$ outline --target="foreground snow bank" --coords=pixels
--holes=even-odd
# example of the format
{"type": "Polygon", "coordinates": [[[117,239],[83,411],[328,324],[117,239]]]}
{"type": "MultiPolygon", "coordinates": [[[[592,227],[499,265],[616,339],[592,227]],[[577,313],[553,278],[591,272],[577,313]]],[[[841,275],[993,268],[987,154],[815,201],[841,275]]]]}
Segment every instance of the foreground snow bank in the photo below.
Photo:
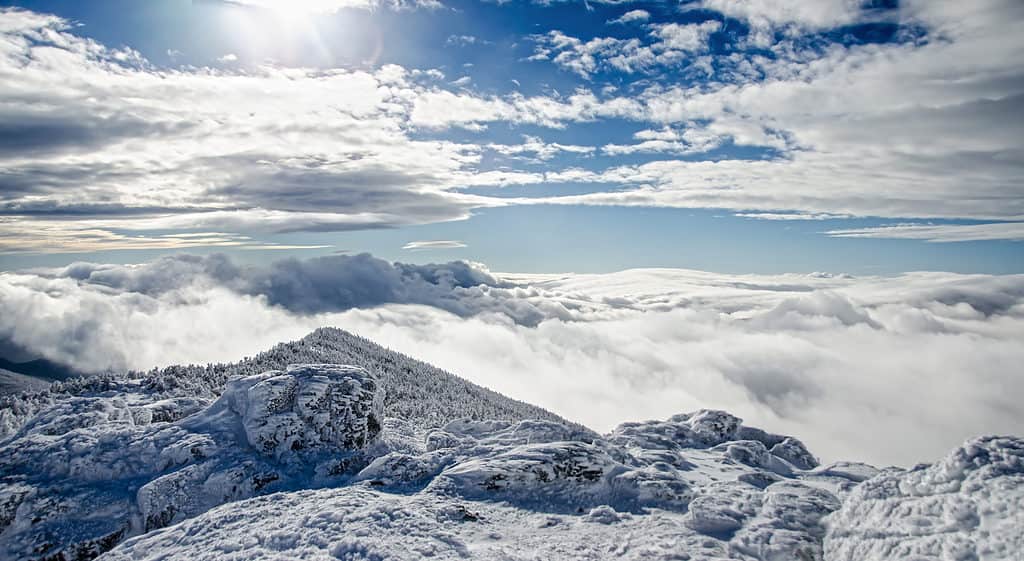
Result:
{"type": "Polygon", "coordinates": [[[896,470],[887,471],[857,487],[831,519],[830,529],[824,544],[827,559],[838,561],[931,559],[945,561],[985,561],[1021,559],[1024,554],[1024,439],[1004,437],[987,437],[969,441],[936,464],[919,466],[908,471],[896,470]]]}

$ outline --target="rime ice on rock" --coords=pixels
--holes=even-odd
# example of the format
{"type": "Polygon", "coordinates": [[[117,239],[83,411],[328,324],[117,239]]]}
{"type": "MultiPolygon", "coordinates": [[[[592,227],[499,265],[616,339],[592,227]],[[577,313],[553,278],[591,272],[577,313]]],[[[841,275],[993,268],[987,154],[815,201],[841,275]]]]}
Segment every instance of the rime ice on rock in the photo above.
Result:
{"type": "Polygon", "coordinates": [[[383,420],[383,392],[376,378],[360,367],[307,364],[291,366],[286,372],[273,371],[228,382],[223,398],[229,400],[233,410],[240,415],[249,444],[262,453],[281,459],[297,452],[326,449],[345,450],[360,449],[375,441],[381,432],[383,420]]]}
{"type": "Polygon", "coordinates": [[[110,554],[114,561],[156,560],[177,554],[212,560],[228,550],[240,558],[358,558],[408,560],[426,558],[449,560],[520,558],[524,550],[542,559],[626,559],[650,561],[686,558],[695,561],[821,561],[825,517],[839,507],[840,500],[830,489],[847,489],[852,477],[867,476],[871,470],[849,465],[809,471],[798,467],[815,463],[797,440],[744,426],[739,418],[720,411],[699,411],[665,420],[627,423],[603,438],[554,421],[454,421],[426,434],[419,449],[386,450],[355,476],[353,485],[316,491],[285,493],[246,501],[233,510],[219,508],[176,526],[129,541],[110,554]],[[235,531],[207,531],[227,526],[262,535],[280,536],[282,540],[267,544],[238,538],[235,531]],[[241,511],[254,520],[239,523],[241,511]]]}
{"type": "Polygon", "coordinates": [[[56,385],[56,390],[0,403],[0,559],[90,559],[102,554],[103,561],[262,559],[501,559],[521,557],[524,550],[543,560],[600,559],[723,561],[784,561],[937,559],[986,561],[1011,559],[1024,548],[1024,440],[993,437],[972,441],[938,464],[905,471],[844,462],[822,467],[799,440],[743,425],[741,419],[723,411],[703,410],[663,420],[625,423],[603,437],[535,407],[512,400],[338,330],[320,330],[300,342],[284,344],[259,357],[228,366],[172,367],[140,379],[111,377],[56,385]],[[363,368],[314,363],[348,358],[363,368]]]}
{"type": "Polygon", "coordinates": [[[1009,437],[983,437],[969,441],[935,464],[918,466],[908,471],[892,469],[862,483],[847,496],[841,508],[831,517],[824,547],[827,559],[838,561],[857,561],[867,559],[882,559],[894,561],[926,559],[995,561],[1019,559],[1024,549],[1024,439],[1009,437]]]}
{"type": "Polygon", "coordinates": [[[363,449],[377,441],[383,428],[383,389],[376,377],[361,367],[320,364],[304,364],[230,381],[216,402],[177,397],[141,403],[142,395],[72,397],[47,408],[23,425],[19,434],[0,446],[0,454],[7,460],[0,469],[0,559],[91,559],[132,535],[157,529],[195,516],[222,504],[272,491],[320,485],[329,482],[333,468],[369,461],[361,456],[363,449]]]}

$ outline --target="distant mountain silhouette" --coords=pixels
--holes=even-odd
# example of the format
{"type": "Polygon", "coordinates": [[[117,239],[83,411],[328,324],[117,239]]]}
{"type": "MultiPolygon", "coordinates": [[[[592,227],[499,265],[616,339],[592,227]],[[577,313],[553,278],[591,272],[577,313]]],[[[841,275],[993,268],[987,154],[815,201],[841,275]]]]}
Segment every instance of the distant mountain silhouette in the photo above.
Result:
{"type": "Polygon", "coordinates": [[[16,362],[0,356],[0,369],[40,379],[47,382],[60,381],[83,375],[84,374],[64,365],[43,358],[22,362],[16,362]]]}

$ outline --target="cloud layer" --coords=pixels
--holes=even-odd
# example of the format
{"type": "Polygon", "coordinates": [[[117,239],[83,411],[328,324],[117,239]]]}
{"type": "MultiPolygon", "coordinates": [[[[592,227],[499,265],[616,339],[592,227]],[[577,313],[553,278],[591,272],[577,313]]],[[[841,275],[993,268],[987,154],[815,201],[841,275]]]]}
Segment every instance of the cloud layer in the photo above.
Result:
{"type": "Polygon", "coordinates": [[[326,324],[343,327],[493,388],[604,430],[625,420],[665,416],[699,407],[723,407],[767,428],[800,435],[828,459],[851,458],[905,464],[933,459],[964,438],[981,433],[1023,433],[1024,423],[1016,398],[1024,392],[1019,366],[1024,359],[1024,277],[914,273],[891,278],[826,275],[737,276],[668,269],[636,270],[604,275],[496,275],[477,265],[460,263],[426,266],[394,264],[363,255],[303,261],[285,260],[263,268],[244,268],[223,257],[175,257],[133,267],[81,264],[58,270],[0,274],[0,338],[33,353],[87,369],[144,368],[181,362],[232,361],[326,324]]]}

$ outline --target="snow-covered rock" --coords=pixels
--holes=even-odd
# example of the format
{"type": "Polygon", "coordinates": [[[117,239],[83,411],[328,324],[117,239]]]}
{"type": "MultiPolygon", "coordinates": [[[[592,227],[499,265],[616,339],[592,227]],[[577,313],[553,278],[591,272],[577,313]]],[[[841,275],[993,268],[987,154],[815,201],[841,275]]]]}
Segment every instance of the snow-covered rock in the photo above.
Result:
{"type": "Polygon", "coordinates": [[[281,345],[266,355],[226,366],[168,368],[140,378],[115,376],[58,383],[45,392],[0,398],[0,429],[10,435],[0,442],[0,560],[159,559],[586,559],[792,561],[921,559],[1012,560],[1024,547],[1024,441],[1008,437],[973,440],[937,464],[905,470],[845,462],[822,466],[799,440],[744,425],[741,419],[724,411],[701,410],[661,420],[626,423],[603,436],[534,407],[514,401],[336,330],[322,330],[298,343],[281,345]],[[359,366],[311,363],[314,359],[352,356],[359,366]]]}
{"type": "Polygon", "coordinates": [[[513,422],[530,419],[554,421],[585,432],[589,431],[539,407],[509,398],[428,364],[414,359],[337,328],[321,328],[300,340],[280,344],[267,351],[232,364],[173,366],[144,373],[134,372],[74,378],[55,382],[45,390],[10,396],[0,395],[0,441],[13,435],[36,414],[70,397],[92,397],[106,395],[138,395],[146,405],[162,399],[200,399],[208,403],[222,394],[228,381],[287,368],[291,365],[312,363],[354,365],[375,373],[385,391],[383,409],[386,417],[399,420],[419,431],[436,429],[449,422],[462,419],[509,421],[513,422]]]}
{"type": "Polygon", "coordinates": [[[370,461],[364,449],[375,444],[382,430],[383,391],[375,375],[359,367],[306,364],[231,381],[221,398],[201,409],[204,401],[182,398],[144,403],[144,395],[126,394],[68,398],[45,409],[23,425],[18,434],[0,447],[0,539],[0,559],[90,559],[129,536],[185,520],[218,505],[268,492],[329,484],[370,461]],[[200,410],[182,419],[184,412],[200,410]]]}
{"type": "MultiPolygon", "coordinates": [[[[509,434],[530,432],[505,424],[474,424],[461,432],[460,445],[423,453],[452,463],[437,475],[435,463],[410,464],[411,454],[375,463],[378,468],[386,464],[415,465],[418,476],[449,483],[464,476],[470,486],[489,480],[483,474],[503,473],[498,457],[513,461],[505,468],[530,484],[485,486],[466,497],[461,486],[434,485],[389,489],[370,479],[339,488],[284,493],[219,507],[182,523],[129,540],[103,557],[103,561],[143,561],[185,557],[198,560],[231,559],[460,559],[633,560],[776,561],[928,559],[1014,561],[1021,551],[1022,465],[1024,442],[1018,439],[982,439],[971,442],[938,464],[911,469],[878,471],[862,464],[839,464],[809,471],[793,470],[781,475],[726,461],[727,443],[676,450],[692,461],[673,475],[689,482],[692,495],[679,498],[685,509],[628,505],[610,494],[599,504],[585,491],[617,471],[608,467],[639,461],[636,455],[619,456],[608,440],[512,443],[509,434]],[[561,478],[548,469],[563,450],[577,451],[571,464],[600,464],[585,477],[574,471],[561,478]],[[561,494],[561,505],[534,500],[544,485],[556,482],[582,492],[561,494]],[[838,479],[857,485],[845,504],[828,487],[838,479]],[[743,481],[752,472],[766,475],[764,487],[743,481]],[[593,452],[606,446],[607,456],[593,452]],[[464,452],[479,456],[458,459],[464,452]]],[[[652,433],[641,439],[645,422],[629,425],[632,441],[654,441],[664,432],[665,422],[650,422],[652,433]]],[[[658,468],[668,473],[676,468],[658,461],[658,468]]]]}
{"type": "Polygon", "coordinates": [[[288,368],[287,372],[273,371],[228,382],[222,397],[234,412],[241,416],[248,443],[261,452],[279,459],[301,452],[333,448],[339,450],[360,449],[376,440],[381,431],[383,419],[383,392],[376,378],[360,367],[328,365],[296,365],[288,368]]]}
{"type": "Polygon", "coordinates": [[[426,435],[420,452],[389,453],[376,458],[347,486],[319,491],[279,494],[213,510],[178,525],[130,540],[104,557],[115,561],[161,559],[185,554],[195,559],[215,559],[228,555],[241,559],[455,559],[558,559],[822,560],[823,518],[839,507],[840,499],[817,481],[806,485],[803,471],[773,453],[762,440],[776,444],[787,439],[744,427],[738,418],[716,411],[701,411],[663,421],[629,423],[602,439],[548,421],[498,422],[456,421],[426,435]],[[244,511],[250,522],[239,520],[244,511]]]}
{"type": "Polygon", "coordinates": [[[1024,439],[1007,437],[987,437],[969,441],[936,464],[918,466],[908,471],[894,469],[885,471],[855,488],[829,522],[829,530],[824,543],[827,559],[838,561],[908,560],[974,561],[1019,560],[1024,550],[1024,439]]]}

